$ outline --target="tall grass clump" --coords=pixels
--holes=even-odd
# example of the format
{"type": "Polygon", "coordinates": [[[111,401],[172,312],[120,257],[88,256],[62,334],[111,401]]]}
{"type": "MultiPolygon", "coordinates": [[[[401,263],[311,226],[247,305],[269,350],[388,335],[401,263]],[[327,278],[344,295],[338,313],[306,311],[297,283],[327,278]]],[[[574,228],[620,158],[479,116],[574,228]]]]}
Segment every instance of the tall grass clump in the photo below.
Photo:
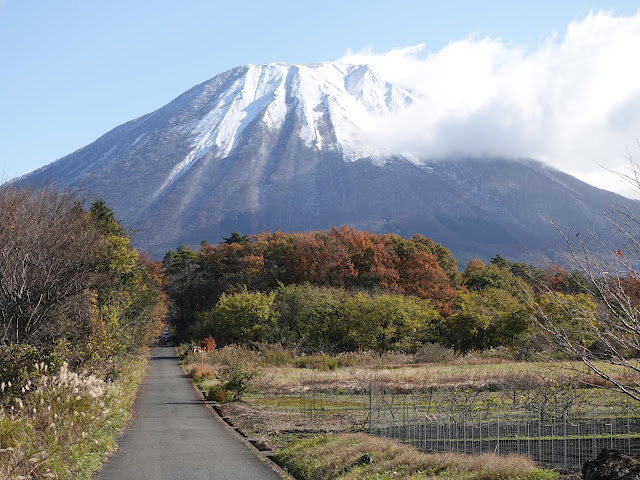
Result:
{"type": "Polygon", "coordinates": [[[301,355],[295,359],[294,364],[296,368],[313,369],[323,371],[331,370],[331,372],[340,368],[352,367],[357,365],[358,357],[358,353],[340,353],[332,355],[324,354],[301,355]]]}
{"type": "MultiPolygon", "coordinates": [[[[137,386],[143,377],[145,361],[140,358],[131,362],[116,382],[107,382],[95,376],[71,371],[67,363],[63,364],[57,372],[51,374],[44,363],[35,366],[41,375],[19,388],[21,395],[3,398],[4,404],[0,409],[0,478],[11,480],[38,478],[74,479],[88,479],[115,446],[116,438],[130,414],[131,405],[137,386]]],[[[7,391],[8,383],[2,382],[0,388],[3,393],[7,391]]]]}
{"type": "Polygon", "coordinates": [[[182,356],[182,362],[185,372],[201,387],[207,388],[209,392],[207,395],[209,399],[219,401],[240,401],[245,393],[253,387],[255,381],[260,375],[259,361],[260,357],[259,353],[242,346],[228,345],[220,349],[210,351],[196,350],[192,347],[180,345],[177,352],[182,356]],[[213,386],[208,380],[216,380],[213,386]]]}

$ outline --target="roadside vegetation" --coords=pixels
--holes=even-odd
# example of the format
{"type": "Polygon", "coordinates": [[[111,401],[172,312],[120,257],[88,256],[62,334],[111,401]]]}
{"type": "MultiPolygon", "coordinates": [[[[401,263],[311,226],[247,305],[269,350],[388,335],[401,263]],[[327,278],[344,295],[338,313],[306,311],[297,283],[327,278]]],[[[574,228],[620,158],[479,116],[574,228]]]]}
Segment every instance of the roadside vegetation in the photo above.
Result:
{"type": "Polygon", "coordinates": [[[37,189],[17,189],[7,185],[0,190],[0,354],[0,479],[48,478],[69,479],[89,479],[115,445],[116,439],[129,416],[137,387],[146,369],[147,348],[160,332],[167,309],[160,283],[160,266],[146,259],[135,250],[109,208],[101,201],[94,202],[88,211],[83,208],[83,202],[70,193],[51,188],[37,189]]]}
{"type": "MultiPolygon", "coordinates": [[[[296,355],[273,346],[255,348],[228,346],[201,354],[181,345],[184,369],[223,417],[262,450],[271,450],[275,459],[297,478],[553,478],[558,475],[547,469],[533,469],[531,461],[517,456],[506,457],[489,454],[470,458],[460,454],[422,452],[396,442],[404,440],[400,425],[424,424],[425,417],[447,421],[484,422],[486,428],[498,417],[503,423],[523,419],[542,419],[545,424],[560,424],[568,418],[570,423],[580,418],[599,419],[615,412],[634,418],[640,413],[634,403],[621,401],[620,395],[609,389],[593,387],[583,381],[587,377],[576,372],[584,369],[579,362],[570,360],[553,363],[509,360],[500,351],[460,354],[450,351],[439,360],[422,360],[420,352],[413,355],[398,353],[356,353],[296,355]],[[241,396],[235,396],[222,368],[231,363],[245,382],[241,396]],[[385,436],[397,436],[395,441],[370,437],[365,434],[382,422],[399,427],[385,436]],[[363,440],[357,454],[342,456],[347,450],[342,438],[355,433],[363,440]],[[370,455],[372,465],[359,465],[362,455],[370,455]],[[478,465],[485,465],[484,471],[477,471],[478,465]],[[468,468],[478,477],[470,477],[468,468]]],[[[624,442],[637,442],[638,434],[624,431],[624,442]]]]}
{"type": "MultiPolygon", "coordinates": [[[[184,369],[210,400],[227,403],[218,407],[238,422],[252,436],[269,438],[270,443],[279,444],[282,432],[343,432],[369,430],[372,401],[379,404],[373,406],[374,411],[397,409],[403,403],[420,404],[421,415],[447,412],[462,417],[487,419],[499,415],[505,418],[526,414],[558,419],[565,415],[573,416],[591,412],[594,407],[622,407],[637,413],[637,406],[633,403],[622,401],[619,395],[597,383],[597,377],[590,377],[594,384],[586,383],[585,369],[579,362],[567,360],[553,363],[516,361],[503,358],[498,352],[457,355],[451,351],[449,359],[437,362],[421,360],[420,355],[359,353],[293,356],[274,347],[251,350],[245,347],[229,346],[202,354],[194,353],[184,345],[179,348],[184,369]],[[243,381],[242,395],[236,395],[225,366],[233,363],[237,377],[243,381]],[[233,403],[234,399],[242,399],[241,403],[233,403]],[[388,402],[386,407],[379,402],[388,402]]],[[[611,368],[602,363],[602,369],[611,368]]]]}

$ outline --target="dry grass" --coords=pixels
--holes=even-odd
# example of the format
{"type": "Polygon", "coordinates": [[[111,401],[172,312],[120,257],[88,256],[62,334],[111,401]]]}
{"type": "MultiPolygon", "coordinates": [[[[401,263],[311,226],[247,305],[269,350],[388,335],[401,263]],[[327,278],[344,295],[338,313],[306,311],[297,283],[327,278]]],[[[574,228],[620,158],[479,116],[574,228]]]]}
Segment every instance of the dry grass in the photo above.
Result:
{"type": "MultiPolygon", "coordinates": [[[[266,361],[264,352],[247,351],[247,355],[262,371],[256,387],[258,393],[247,397],[244,402],[220,405],[224,415],[230,417],[235,425],[252,438],[268,438],[271,444],[280,448],[275,455],[298,479],[345,479],[480,480],[531,480],[556,478],[556,473],[535,468],[532,462],[520,456],[500,457],[491,455],[469,456],[454,454],[425,454],[406,445],[351,432],[361,432],[366,424],[369,396],[361,394],[372,386],[396,394],[421,392],[431,405],[459,402],[467,394],[477,402],[472,405],[496,409],[509,408],[515,400],[510,397],[516,388],[529,389],[548,385],[551,380],[554,385],[569,385],[582,370],[584,379],[601,386],[597,378],[585,376],[582,363],[566,361],[546,362],[518,362],[499,357],[468,356],[455,358],[447,363],[430,363],[416,364],[407,356],[392,354],[383,357],[366,354],[343,355],[336,361],[325,355],[308,356],[302,361],[285,352],[276,352],[266,361]],[[360,465],[358,461],[370,458],[371,462],[360,465]]],[[[204,377],[199,375],[200,363],[193,358],[186,367],[203,387],[213,383],[217,366],[226,354],[223,349],[205,357],[204,377]]],[[[584,393],[601,401],[607,396],[607,391],[592,389],[584,393]]]]}
{"type": "MultiPolygon", "coordinates": [[[[412,363],[412,357],[401,354],[376,355],[368,353],[353,353],[334,356],[322,355],[295,357],[287,352],[258,352],[243,349],[245,357],[260,367],[261,374],[255,388],[267,395],[284,395],[298,393],[302,390],[360,392],[374,385],[389,391],[403,392],[429,388],[449,389],[498,390],[515,385],[537,386],[549,381],[572,382],[577,378],[585,380],[587,385],[609,386],[606,382],[586,371],[582,363],[573,361],[535,362],[511,361],[501,357],[486,357],[474,355],[458,357],[446,363],[412,363]]],[[[214,384],[217,367],[228,354],[225,347],[205,355],[202,369],[199,356],[188,354],[183,361],[185,371],[204,388],[214,384]]],[[[617,377],[609,364],[601,364],[601,368],[617,377]]],[[[636,381],[640,378],[632,379],[619,377],[621,381],[636,381]]]]}
{"type": "MultiPolygon", "coordinates": [[[[298,368],[290,366],[279,366],[265,365],[256,360],[260,366],[261,376],[256,386],[258,390],[266,394],[290,394],[299,392],[305,383],[307,390],[311,384],[318,390],[363,391],[373,384],[388,390],[405,391],[431,387],[446,388],[472,388],[482,390],[494,390],[506,385],[517,383],[526,383],[534,386],[539,380],[540,371],[549,368],[543,364],[522,362],[474,363],[453,362],[449,364],[435,364],[419,365],[411,364],[382,366],[377,364],[373,366],[361,365],[331,369],[298,368]]],[[[205,357],[204,368],[198,359],[189,359],[183,364],[187,374],[203,387],[207,387],[215,383],[215,375],[218,363],[213,361],[210,354],[205,357]]],[[[549,370],[549,376],[554,377],[553,371],[549,370]]]]}
{"type": "Polygon", "coordinates": [[[45,364],[42,365],[42,376],[34,383],[27,383],[20,398],[14,398],[6,408],[0,410],[0,479],[54,478],[61,479],[88,479],[106,457],[107,452],[115,448],[115,439],[130,413],[131,402],[145,369],[146,361],[132,360],[117,382],[108,384],[92,376],[80,375],[67,369],[66,363],[59,371],[52,375],[45,371],[45,364]]]}
{"type": "Polygon", "coordinates": [[[286,467],[290,473],[300,480],[307,480],[406,479],[417,480],[422,479],[519,480],[537,480],[554,478],[558,476],[554,472],[539,469],[529,460],[521,456],[501,457],[491,455],[467,456],[456,454],[427,454],[405,445],[398,444],[390,440],[371,437],[364,434],[343,434],[341,435],[321,435],[297,442],[277,452],[274,456],[277,462],[286,467]]]}
{"type": "Polygon", "coordinates": [[[184,370],[187,375],[198,383],[201,384],[208,381],[212,381],[216,376],[218,370],[218,366],[209,364],[208,363],[203,365],[199,362],[189,363],[190,364],[185,365],[184,370]]]}
{"type": "Polygon", "coordinates": [[[407,391],[432,387],[445,388],[472,388],[482,390],[495,390],[504,385],[524,382],[535,385],[542,365],[533,363],[511,362],[513,363],[487,364],[409,365],[392,368],[347,367],[331,371],[322,371],[284,367],[266,367],[262,369],[262,380],[259,391],[271,394],[286,394],[300,391],[302,383],[312,384],[319,390],[363,391],[373,384],[388,390],[407,391]]]}

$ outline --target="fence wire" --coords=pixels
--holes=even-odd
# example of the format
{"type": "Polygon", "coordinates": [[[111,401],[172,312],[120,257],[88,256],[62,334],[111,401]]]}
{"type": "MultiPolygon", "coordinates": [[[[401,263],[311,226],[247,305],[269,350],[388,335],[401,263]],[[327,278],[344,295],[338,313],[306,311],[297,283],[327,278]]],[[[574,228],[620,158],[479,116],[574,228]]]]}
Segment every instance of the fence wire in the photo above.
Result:
{"type": "Polygon", "coordinates": [[[539,412],[516,411],[509,414],[480,415],[464,412],[440,411],[436,412],[424,405],[413,403],[406,397],[399,401],[372,399],[369,422],[371,434],[409,444],[423,451],[438,452],[452,452],[475,455],[485,453],[502,455],[517,454],[523,455],[544,466],[561,466],[569,468],[580,468],[585,461],[596,457],[603,448],[616,449],[637,457],[640,453],[640,418],[628,408],[597,408],[591,405],[588,409],[589,413],[574,414],[570,415],[566,412],[555,418],[539,412]]]}
{"type": "Polygon", "coordinates": [[[392,439],[415,447],[426,452],[452,452],[474,455],[489,453],[501,455],[519,454],[528,457],[542,466],[553,467],[580,468],[585,461],[595,458],[603,448],[615,449],[640,458],[640,414],[629,407],[600,407],[592,405],[574,405],[571,411],[548,413],[514,409],[508,412],[503,409],[444,409],[425,400],[422,396],[411,393],[387,393],[374,389],[367,392],[341,394],[305,391],[301,394],[302,416],[309,423],[321,424],[324,417],[339,417],[348,425],[365,428],[373,435],[392,439]]]}

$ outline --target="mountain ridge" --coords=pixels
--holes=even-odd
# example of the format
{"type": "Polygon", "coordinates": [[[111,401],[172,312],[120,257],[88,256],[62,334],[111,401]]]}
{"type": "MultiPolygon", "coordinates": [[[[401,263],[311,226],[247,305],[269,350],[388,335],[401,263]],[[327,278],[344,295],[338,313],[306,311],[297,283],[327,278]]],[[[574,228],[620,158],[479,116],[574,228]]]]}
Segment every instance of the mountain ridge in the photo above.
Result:
{"type": "Polygon", "coordinates": [[[238,66],[188,90],[161,108],[116,127],[92,143],[14,182],[18,184],[55,184],[105,199],[124,223],[138,231],[135,243],[156,257],[181,244],[196,245],[205,239],[213,242],[234,230],[244,233],[322,229],[343,224],[380,233],[387,231],[407,236],[420,232],[445,245],[464,258],[501,254],[522,257],[522,249],[552,249],[552,233],[541,233],[545,228],[544,217],[556,217],[562,226],[582,225],[594,231],[603,231],[606,223],[597,213],[607,205],[622,202],[637,208],[639,203],[593,187],[533,160],[456,158],[436,161],[384,153],[362,142],[375,120],[410,107],[421,99],[410,91],[394,86],[365,65],[319,64],[299,65],[275,64],[238,66]]]}

